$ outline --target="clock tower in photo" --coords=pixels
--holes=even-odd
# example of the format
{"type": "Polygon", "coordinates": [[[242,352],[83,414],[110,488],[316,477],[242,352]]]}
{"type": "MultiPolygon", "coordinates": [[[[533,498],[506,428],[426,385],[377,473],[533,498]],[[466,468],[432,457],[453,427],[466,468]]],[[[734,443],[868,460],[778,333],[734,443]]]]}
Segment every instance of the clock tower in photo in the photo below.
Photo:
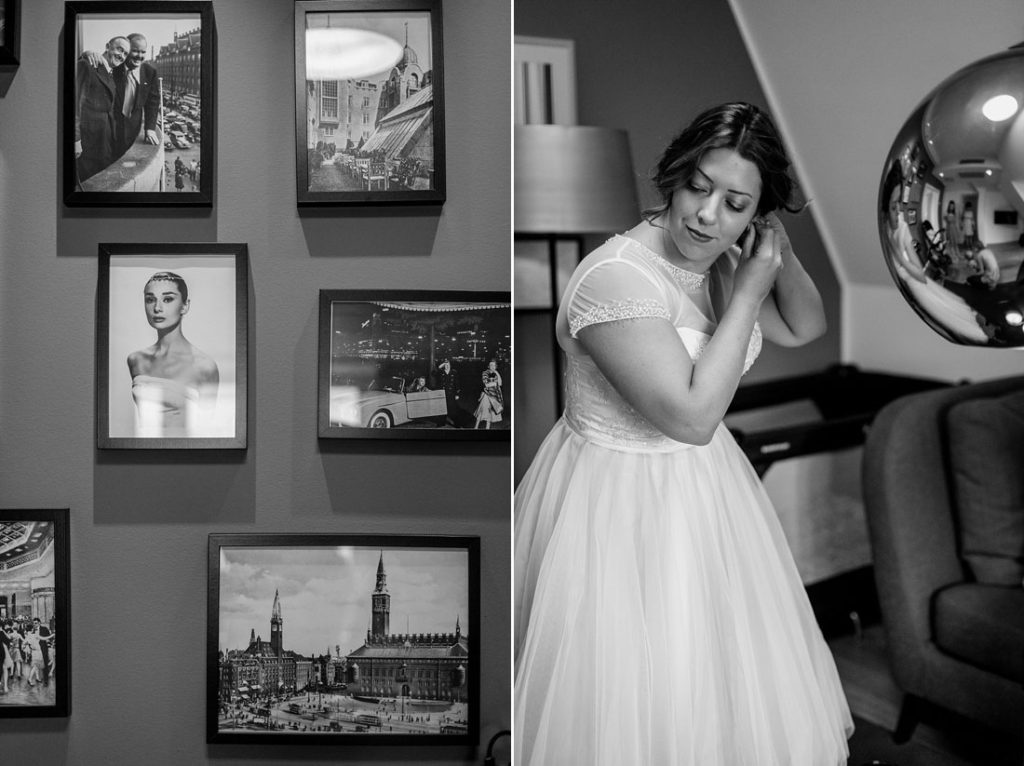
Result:
{"type": "Polygon", "coordinates": [[[387,591],[386,582],[386,576],[383,563],[383,553],[381,553],[376,576],[376,586],[372,596],[372,623],[371,634],[376,637],[384,637],[390,634],[390,595],[387,591]]]}
{"type": "Polygon", "coordinates": [[[282,656],[283,650],[283,620],[281,616],[281,609],[279,597],[279,592],[275,589],[275,595],[272,609],[270,642],[273,653],[277,656],[282,656]]]}

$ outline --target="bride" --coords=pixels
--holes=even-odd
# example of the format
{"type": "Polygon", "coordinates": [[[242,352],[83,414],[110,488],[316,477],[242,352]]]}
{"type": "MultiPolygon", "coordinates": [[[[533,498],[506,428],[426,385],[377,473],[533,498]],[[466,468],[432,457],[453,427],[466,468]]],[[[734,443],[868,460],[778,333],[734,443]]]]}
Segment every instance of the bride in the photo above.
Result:
{"type": "Polygon", "coordinates": [[[763,338],[788,347],[806,343],[824,334],[825,318],[819,293],[794,254],[775,210],[799,210],[780,137],[768,116],[752,104],[732,103],[707,110],[669,144],[653,179],[663,202],[623,235],[613,237],[582,261],[566,289],[557,318],[557,339],[566,356],[566,410],[543,443],[515,493],[515,702],[516,762],[522,766],[656,764],[831,766],[845,763],[852,721],[831,655],[820,633],[772,506],[753,468],[721,422],[740,380],[759,352],[763,338]]]}

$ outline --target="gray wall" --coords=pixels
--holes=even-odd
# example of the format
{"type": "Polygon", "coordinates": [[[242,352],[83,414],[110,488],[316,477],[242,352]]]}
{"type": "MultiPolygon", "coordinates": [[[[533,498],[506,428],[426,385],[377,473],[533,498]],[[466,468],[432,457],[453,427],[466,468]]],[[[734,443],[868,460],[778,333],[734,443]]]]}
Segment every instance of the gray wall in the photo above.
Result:
{"type": "MultiPolygon", "coordinates": [[[[767,101],[727,1],[683,2],[676,0],[641,0],[631,3],[585,0],[516,0],[514,30],[516,35],[571,39],[575,41],[579,124],[624,128],[629,134],[641,203],[645,206],[655,202],[646,179],[668,141],[700,110],[725,101],[744,100],[766,107],[767,101]]],[[[799,349],[784,349],[766,344],[758,362],[743,380],[747,383],[820,370],[840,359],[840,288],[818,231],[809,211],[797,217],[784,217],[795,251],[823,294],[829,327],[826,336],[799,349]]],[[[535,381],[550,382],[549,352],[533,353],[523,345],[548,338],[538,317],[517,317],[517,426],[514,475],[519,479],[554,418],[551,396],[526,390],[535,381]],[[525,367],[524,360],[537,359],[537,366],[525,367]]],[[[595,247],[603,237],[588,243],[595,247]]]]}
{"type": "Polygon", "coordinates": [[[298,214],[295,206],[293,88],[293,2],[289,0],[218,0],[214,5],[218,34],[217,188],[213,211],[67,209],[60,203],[58,61],[64,3],[24,2],[21,65],[0,105],[0,507],[71,507],[72,713],[70,719],[0,720],[3,759],[43,764],[364,763],[479,764],[483,753],[461,748],[209,747],[204,743],[207,535],[212,532],[333,532],[466,534],[482,536],[482,635],[473,636],[481,666],[482,740],[510,724],[509,445],[457,449],[450,446],[320,442],[316,438],[317,291],[321,288],[398,288],[508,290],[509,279],[509,4],[500,0],[444,0],[448,201],[441,209],[334,209],[298,214]],[[99,452],[94,437],[94,331],[97,247],[99,241],[213,241],[249,243],[252,292],[249,449],[232,455],[99,452]]]}

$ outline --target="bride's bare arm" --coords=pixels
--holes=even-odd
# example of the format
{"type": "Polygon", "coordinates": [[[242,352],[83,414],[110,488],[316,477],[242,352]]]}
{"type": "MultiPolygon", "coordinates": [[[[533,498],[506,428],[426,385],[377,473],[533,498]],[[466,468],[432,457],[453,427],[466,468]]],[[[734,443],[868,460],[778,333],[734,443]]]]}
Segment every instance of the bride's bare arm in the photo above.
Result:
{"type": "Polygon", "coordinates": [[[696,444],[708,444],[731,402],[743,371],[748,345],[761,304],[771,286],[781,258],[774,248],[774,234],[768,230],[762,234],[762,241],[754,255],[750,255],[750,239],[737,272],[733,295],[712,338],[697,363],[692,362],[675,328],[664,318],[646,318],[593,324],[580,330],[577,337],[600,370],[625,400],[667,436],[681,442],[696,444]]]}

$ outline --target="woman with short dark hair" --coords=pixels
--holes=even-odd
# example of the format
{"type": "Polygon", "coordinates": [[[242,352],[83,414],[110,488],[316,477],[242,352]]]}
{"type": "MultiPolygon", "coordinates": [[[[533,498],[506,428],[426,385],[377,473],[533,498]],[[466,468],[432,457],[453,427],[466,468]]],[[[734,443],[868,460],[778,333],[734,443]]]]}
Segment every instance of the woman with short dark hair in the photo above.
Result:
{"type": "Polygon", "coordinates": [[[214,359],[187,340],[182,331],[183,320],[191,305],[187,283],[181,276],[172,272],[158,272],[147,280],[143,292],[147,321],[158,333],[154,345],[129,353],[127,362],[132,381],[132,395],[136,405],[136,437],[179,437],[195,436],[202,425],[201,419],[215,407],[219,382],[219,369],[214,359]]]}

